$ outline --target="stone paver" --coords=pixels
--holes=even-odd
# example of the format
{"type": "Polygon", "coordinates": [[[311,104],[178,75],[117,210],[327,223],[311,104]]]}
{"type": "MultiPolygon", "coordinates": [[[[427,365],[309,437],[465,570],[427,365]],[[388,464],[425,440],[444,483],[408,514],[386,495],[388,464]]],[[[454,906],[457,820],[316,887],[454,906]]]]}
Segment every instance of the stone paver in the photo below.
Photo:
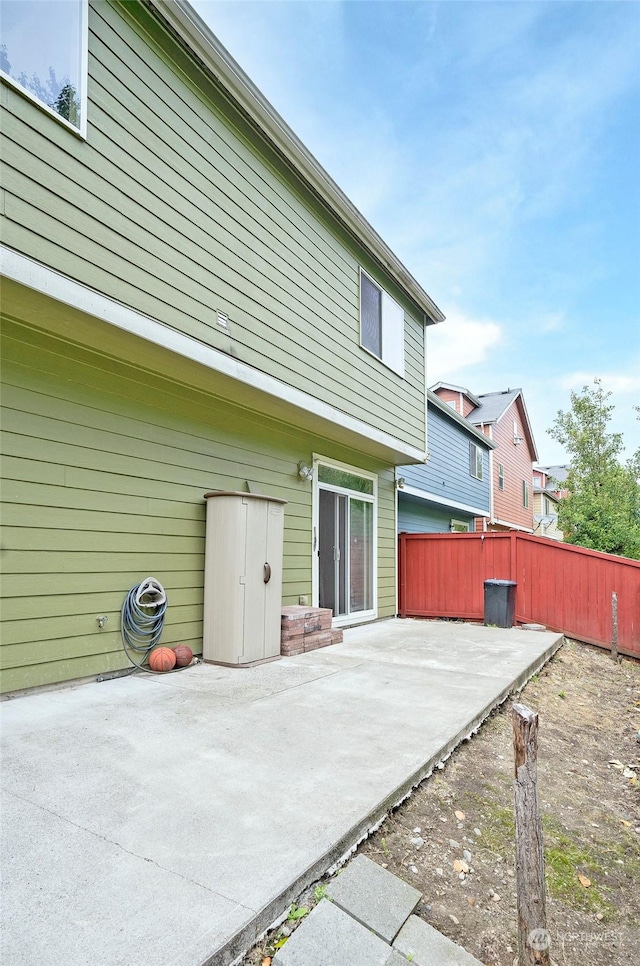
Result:
{"type": "Polygon", "coordinates": [[[323,899],[292,935],[274,958],[274,966],[347,966],[387,966],[391,957],[391,949],[387,944],[327,899],[323,899]]]}
{"type": "Polygon", "coordinates": [[[392,950],[391,957],[387,962],[386,966],[406,966],[409,961],[396,950],[392,950]]]}
{"type": "Polygon", "coordinates": [[[421,898],[420,892],[396,876],[381,867],[364,855],[359,855],[349,863],[345,870],[328,883],[326,893],[338,906],[387,942],[391,943],[407,919],[415,909],[421,898]]]}
{"type": "Polygon", "coordinates": [[[394,942],[395,949],[407,957],[414,966],[483,966],[480,962],[465,950],[449,939],[425,922],[417,917],[412,915],[405,924],[394,942]]]}

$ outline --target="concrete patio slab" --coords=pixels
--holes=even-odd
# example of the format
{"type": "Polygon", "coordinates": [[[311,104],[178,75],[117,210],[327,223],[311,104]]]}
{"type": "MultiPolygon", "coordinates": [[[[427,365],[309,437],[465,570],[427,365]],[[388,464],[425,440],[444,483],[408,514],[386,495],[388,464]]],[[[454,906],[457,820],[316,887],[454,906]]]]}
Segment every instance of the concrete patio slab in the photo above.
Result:
{"type": "Polygon", "coordinates": [[[345,643],[257,668],[231,669],[199,665],[169,676],[135,676],[18,697],[2,703],[3,868],[2,961],[17,966],[85,966],[194,966],[231,964],[312,883],[348,851],[501,701],[544,663],[562,641],[558,635],[437,622],[391,620],[346,631],[345,643]]]}

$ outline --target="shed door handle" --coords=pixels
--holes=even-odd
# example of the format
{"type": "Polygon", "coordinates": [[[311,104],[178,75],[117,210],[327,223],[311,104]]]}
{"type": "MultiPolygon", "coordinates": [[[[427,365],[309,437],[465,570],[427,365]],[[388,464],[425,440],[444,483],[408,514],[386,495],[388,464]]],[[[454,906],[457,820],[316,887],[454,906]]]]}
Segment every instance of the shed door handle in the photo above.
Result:
{"type": "Polygon", "coordinates": [[[264,584],[268,583],[271,577],[271,567],[269,563],[264,563],[264,584]]]}

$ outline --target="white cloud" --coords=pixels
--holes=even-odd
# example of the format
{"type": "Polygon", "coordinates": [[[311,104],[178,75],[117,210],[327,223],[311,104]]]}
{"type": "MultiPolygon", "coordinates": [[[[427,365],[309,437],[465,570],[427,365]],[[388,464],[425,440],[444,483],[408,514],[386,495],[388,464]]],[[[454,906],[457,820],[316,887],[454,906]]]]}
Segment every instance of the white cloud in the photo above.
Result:
{"type": "Polygon", "coordinates": [[[562,389],[580,391],[584,385],[592,386],[596,378],[601,380],[604,391],[611,392],[614,396],[634,393],[640,402],[640,360],[639,365],[631,372],[615,372],[603,373],[596,370],[589,371],[583,370],[566,374],[560,378],[559,383],[562,389]]]}
{"type": "Polygon", "coordinates": [[[448,315],[444,323],[428,329],[427,336],[427,367],[429,384],[444,380],[454,380],[462,370],[485,361],[502,339],[502,330],[500,325],[494,321],[483,319],[474,319],[455,311],[448,315]]]}

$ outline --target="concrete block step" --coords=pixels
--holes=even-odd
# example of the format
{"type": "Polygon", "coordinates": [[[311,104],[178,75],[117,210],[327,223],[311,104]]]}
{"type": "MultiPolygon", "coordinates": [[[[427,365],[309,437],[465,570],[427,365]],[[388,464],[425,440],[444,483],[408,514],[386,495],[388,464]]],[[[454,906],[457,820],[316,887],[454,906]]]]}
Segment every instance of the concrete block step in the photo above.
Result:
{"type": "Polygon", "coordinates": [[[274,966],[348,966],[388,966],[392,953],[391,947],[330,901],[323,899],[300,925],[274,957],[274,966]]]}
{"type": "Polygon", "coordinates": [[[415,966],[483,966],[480,962],[465,950],[419,918],[412,915],[400,931],[393,944],[394,949],[415,966]]]}
{"type": "Polygon", "coordinates": [[[326,894],[337,905],[360,923],[370,929],[388,943],[392,942],[409,916],[413,913],[422,897],[419,891],[363,855],[359,855],[338,875],[327,884],[326,894]]]}

